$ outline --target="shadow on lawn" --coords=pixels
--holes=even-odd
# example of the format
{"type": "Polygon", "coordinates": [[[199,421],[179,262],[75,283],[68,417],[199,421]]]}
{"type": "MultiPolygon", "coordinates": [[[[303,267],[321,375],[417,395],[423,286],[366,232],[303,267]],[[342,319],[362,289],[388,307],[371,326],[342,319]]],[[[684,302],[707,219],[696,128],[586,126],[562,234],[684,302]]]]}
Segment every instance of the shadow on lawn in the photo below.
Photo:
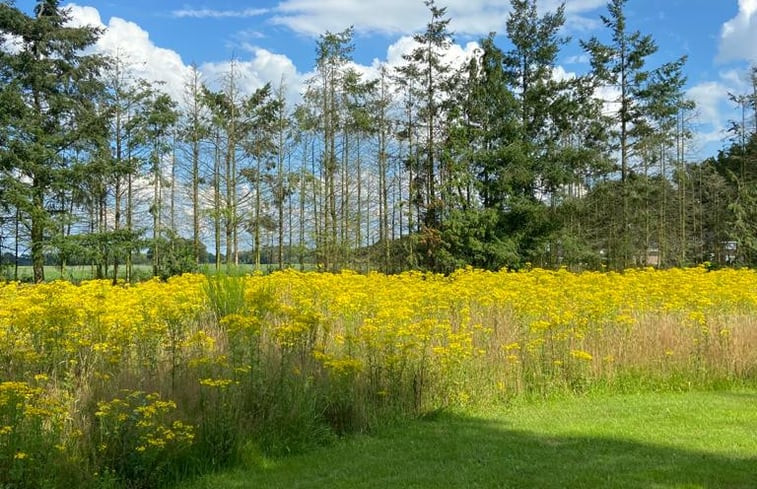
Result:
{"type": "Polygon", "coordinates": [[[377,438],[364,437],[302,456],[279,460],[265,468],[261,466],[227,476],[221,485],[215,485],[212,477],[204,481],[205,487],[270,488],[526,488],[552,489],[563,488],[757,489],[757,456],[745,459],[609,438],[573,437],[550,437],[528,432],[508,430],[502,423],[444,414],[433,420],[410,423],[400,431],[392,430],[377,438]]]}

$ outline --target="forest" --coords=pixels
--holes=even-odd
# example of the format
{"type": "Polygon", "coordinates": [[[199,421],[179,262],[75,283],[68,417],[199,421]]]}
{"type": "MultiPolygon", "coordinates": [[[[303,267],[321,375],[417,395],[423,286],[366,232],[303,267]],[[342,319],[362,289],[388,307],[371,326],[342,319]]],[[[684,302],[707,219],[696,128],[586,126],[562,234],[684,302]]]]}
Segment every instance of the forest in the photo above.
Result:
{"type": "Polygon", "coordinates": [[[370,80],[353,67],[354,30],[324,33],[315,41],[315,70],[296,104],[286,98],[286,80],[276,80],[250,91],[232,63],[220,84],[213,88],[194,66],[181,100],[173,100],[159,85],[137,77],[127,56],[95,54],[91,48],[102,32],[92,27],[73,27],[59,0],[40,0],[32,13],[23,12],[7,0],[0,3],[0,276],[17,280],[19,265],[31,264],[35,283],[45,280],[45,266],[91,265],[94,277],[132,280],[134,266],[149,264],[153,275],[164,277],[205,267],[221,269],[249,262],[259,269],[285,268],[397,272],[416,269],[447,273],[468,266],[487,270],[566,267],[572,270],[621,270],[632,267],[756,266],[757,258],[757,68],[747,73],[754,91],[730,96],[741,117],[733,121],[718,155],[698,162],[691,158],[693,102],[686,97],[685,56],[657,65],[650,61],[659,48],[652,37],[627,26],[624,0],[610,0],[601,19],[608,36],[579,41],[592,64],[588,74],[558,77],[557,60],[568,40],[563,34],[565,6],[543,14],[535,0],[512,0],[503,45],[494,33],[480,40],[474,56],[460,63],[445,56],[453,40],[445,7],[428,0],[428,27],[414,34],[415,46],[399,68],[382,68],[378,77],[370,80]]]}

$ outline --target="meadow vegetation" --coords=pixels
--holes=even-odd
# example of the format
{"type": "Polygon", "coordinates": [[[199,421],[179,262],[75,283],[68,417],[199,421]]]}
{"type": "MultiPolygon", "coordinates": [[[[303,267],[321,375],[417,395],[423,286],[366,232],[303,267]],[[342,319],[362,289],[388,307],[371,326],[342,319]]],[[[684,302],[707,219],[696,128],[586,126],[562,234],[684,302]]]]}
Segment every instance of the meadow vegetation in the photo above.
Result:
{"type": "Polygon", "coordinates": [[[757,385],[757,272],[750,270],[717,270],[694,269],[650,270],[609,273],[553,271],[487,272],[465,268],[448,276],[417,272],[394,275],[351,273],[321,274],[286,271],[264,276],[191,275],[113,286],[107,281],[84,281],[80,286],[61,281],[36,285],[9,283],[0,286],[0,487],[154,487],[233,464],[251,450],[276,455],[297,453],[333,441],[343,434],[371,431],[404,418],[424,416],[453,408],[477,409],[522,399],[547,398],[565,393],[675,391],[757,385]]]}

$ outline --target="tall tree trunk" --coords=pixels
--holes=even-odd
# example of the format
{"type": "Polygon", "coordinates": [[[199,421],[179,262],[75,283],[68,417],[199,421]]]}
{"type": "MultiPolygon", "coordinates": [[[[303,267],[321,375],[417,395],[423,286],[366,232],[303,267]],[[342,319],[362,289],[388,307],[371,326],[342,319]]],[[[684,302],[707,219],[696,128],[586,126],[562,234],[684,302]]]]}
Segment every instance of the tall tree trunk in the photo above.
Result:
{"type": "MultiPolygon", "coordinates": [[[[200,181],[199,168],[200,149],[199,140],[195,139],[192,142],[192,206],[193,222],[193,247],[195,264],[199,265],[201,263],[200,250],[200,215],[199,192],[200,181]]],[[[205,262],[205,256],[201,260],[205,262]]]]}
{"type": "Polygon", "coordinates": [[[121,215],[121,195],[122,191],[121,187],[122,183],[121,170],[123,163],[122,141],[121,134],[121,112],[119,108],[116,114],[116,127],[115,132],[116,152],[115,156],[116,164],[116,171],[114,187],[114,231],[116,239],[114,247],[113,258],[113,270],[112,281],[113,285],[117,285],[121,249],[122,243],[119,236],[121,215]]]}
{"type": "Polygon", "coordinates": [[[389,261],[389,243],[388,178],[387,145],[386,110],[385,104],[387,99],[386,86],[386,71],[381,70],[378,121],[378,156],[379,178],[379,238],[382,248],[382,271],[388,271],[389,261]]]}
{"type": "Polygon", "coordinates": [[[162,191],[161,186],[160,157],[159,151],[155,147],[153,158],[153,170],[152,168],[154,182],[152,210],[153,218],[153,258],[152,262],[153,272],[153,276],[158,276],[160,273],[160,267],[161,253],[159,240],[161,235],[161,195],[162,191]]]}
{"type": "Polygon", "coordinates": [[[14,245],[14,281],[19,281],[19,255],[20,251],[19,247],[20,235],[20,212],[18,207],[15,208],[14,245]]]}
{"type": "Polygon", "coordinates": [[[43,282],[45,278],[44,267],[44,201],[43,188],[38,178],[35,177],[32,184],[32,211],[30,216],[31,220],[31,246],[33,270],[33,278],[35,283],[39,283],[43,282]]]}
{"type": "Polygon", "coordinates": [[[215,268],[218,272],[221,267],[221,215],[222,211],[221,204],[221,164],[220,133],[216,130],[214,163],[213,172],[213,211],[214,233],[215,255],[215,268]]]}
{"type": "MultiPolygon", "coordinates": [[[[130,235],[133,231],[133,190],[132,173],[130,170],[127,175],[127,194],[126,217],[126,228],[130,235]]],[[[133,248],[130,244],[127,250],[125,268],[125,279],[127,283],[131,283],[132,279],[132,262],[133,248]]],[[[129,159],[131,162],[131,151],[129,151],[129,159]]]]}
{"type": "Polygon", "coordinates": [[[173,138],[173,143],[171,163],[171,172],[170,197],[170,227],[172,235],[175,236],[177,231],[176,226],[176,171],[177,167],[176,148],[177,137],[174,131],[173,138]]]}
{"type": "Polygon", "coordinates": [[[307,142],[303,140],[302,159],[300,171],[299,215],[298,256],[298,262],[300,271],[304,271],[305,236],[305,203],[307,192],[306,166],[307,152],[307,142]]]}
{"type": "Polygon", "coordinates": [[[339,230],[338,246],[341,264],[346,265],[345,261],[346,257],[345,249],[348,234],[347,230],[349,226],[348,219],[347,170],[347,161],[349,156],[348,141],[348,134],[346,128],[342,131],[342,148],[341,163],[338,169],[340,173],[339,186],[339,195],[340,201],[336,211],[340,213],[339,219],[338,232],[339,230]]]}
{"type": "Polygon", "coordinates": [[[261,268],[261,239],[260,235],[261,231],[261,225],[260,221],[261,217],[261,187],[262,183],[261,162],[259,157],[256,161],[257,166],[256,170],[255,191],[254,227],[253,231],[255,269],[259,271],[261,268]]]}
{"type": "Polygon", "coordinates": [[[233,263],[234,239],[234,216],[236,211],[234,207],[233,166],[234,168],[233,157],[235,143],[233,142],[231,134],[229,134],[228,145],[226,149],[225,168],[226,198],[224,218],[225,218],[226,256],[226,266],[228,271],[233,263]]]}
{"type": "Polygon", "coordinates": [[[355,149],[356,147],[356,180],[357,178],[356,187],[357,196],[356,194],[356,220],[355,224],[356,228],[356,245],[358,250],[363,246],[362,231],[362,214],[363,210],[362,199],[362,189],[361,154],[361,139],[358,131],[356,135],[355,149]]]}
{"type": "MultiPolygon", "coordinates": [[[[313,210],[313,215],[315,246],[315,257],[317,267],[325,266],[327,260],[325,243],[326,233],[324,230],[326,213],[323,211],[324,203],[318,201],[321,199],[320,184],[322,180],[315,177],[319,174],[316,167],[315,144],[315,138],[312,139],[310,148],[311,162],[313,210]]],[[[320,175],[324,177],[324,167],[322,164],[320,170],[320,175]]]]}

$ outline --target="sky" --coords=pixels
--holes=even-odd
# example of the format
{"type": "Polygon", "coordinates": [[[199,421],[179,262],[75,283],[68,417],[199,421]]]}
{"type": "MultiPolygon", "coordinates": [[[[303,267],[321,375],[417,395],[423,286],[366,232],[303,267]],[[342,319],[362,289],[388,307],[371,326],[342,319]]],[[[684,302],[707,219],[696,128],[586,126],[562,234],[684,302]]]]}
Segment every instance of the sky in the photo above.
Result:
{"type": "MultiPolygon", "coordinates": [[[[186,71],[193,64],[199,67],[208,85],[218,84],[231,59],[236,59],[244,84],[251,91],[269,81],[276,86],[283,80],[290,100],[296,103],[300,89],[313,70],[317,37],[328,30],[334,32],[353,26],[356,32],[354,59],[356,67],[370,77],[381,63],[396,66],[412,47],[411,34],[423,30],[430,16],[422,0],[81,0],[77,3],[61,3],[71,9],[72,23],[94,25],[106,28],[95,49],[113,54],[116,50],[131,61],[140,75],[150,80],[166,82],[163,89],[180,99],[186,71]]],[[[757,61],[757,0],[629,0],[626,5],[629,29],[652,35],[660,50],[650,61],[651,68],[686,55],[687,93],[698,105],[691,122],[696,134],[687,156],[693,160],[712,155],[723,147],[729,120],[738,118],[727,94],[748,92],[748,68],[757,61]]],[[[455,42],[448,59],[461,60],[475,49],[477,41],[491,32],[504,33],[510,1],[506,0],[437,0],[437,6],[446,7],[455,42]]],[[[582,74],[589,69],[588,60],[577,41],[595,36],[607,38],[599,15],[606,14],[606,0],[565,0],[567,19],[563,34],[572,39],[559,56],[559,72],[582,74]]],[[[35,0],[16,0],[15,6],[31,14],[35,0]]],[[[559,0],[540,0],[539,8],[553,11],[559,0]]],[[[507,39],[499,36],[498,45],[507,51],[507,39]]]]}

